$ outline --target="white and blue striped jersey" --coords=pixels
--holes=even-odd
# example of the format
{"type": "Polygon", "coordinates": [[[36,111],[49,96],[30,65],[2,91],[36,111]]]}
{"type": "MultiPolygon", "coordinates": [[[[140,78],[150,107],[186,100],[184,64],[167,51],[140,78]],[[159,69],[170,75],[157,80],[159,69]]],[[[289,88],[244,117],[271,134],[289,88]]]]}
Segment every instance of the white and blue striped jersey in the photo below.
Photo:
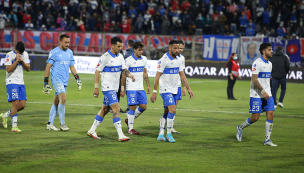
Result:
{"type": "MultiPolygon", "coordinates": [[[[11,72],[9,74],[6,70],[6,85],[11,84],[17,84],[24,85],[23,72],[23,67],[21,63],[18,63],[18,64],[15,69],[11,72]]],[[[11,65],[16,61],[16,57],[17,53],[14,51],[9,51],[11,52],[7,53],[5,60],[5,64],[3,65],[11,65]]],[[[27,52],[25,50],[22,55],[21,53],[21,58],[22,58],[25,64],[31,63],[30,62],[29,57],[27,52]]]]}
{"type": "Polygon", "coordinates": [[[51,81],[53,85],[57,83],[61,83],[65,86],[68,86],[69,74],[69,67],[74,65],[75,63],[74,56],[73,58],[73,53],[70,49],[64,50],[63,50],[58,47],[56,47],[49,53],[49,57],[47,61],[46,62],[52,65],[51,70],[51,81]]]}
{"type": "MultiPolygon", "coordinates": [[[[182,68],[183,71],[185,68],[185,57],[181,54],[176,57],[180,58],[182,65],[183,70],[182,68]]],[[[179,76],[178,83],[178,87],[181,87],[181,80],[179,75],[178,78],[179,76]]]]}
{"type": "Polygon", "coordinates": [[[159,93],[168,93],[177,94],[178,89],[179,73],[181,71],[183,71],[183,67],[180,58],[172,58],[168,52],[166,52],[158,62],[157,71],[162,73],[159,80],[159,93]]]}
{"type": "Polygon", "coordinates": [[[119,87],[120,79],[120,75],[122,70],[126,68],[126,64],[125,66],[123,55],[119,53],[116,55],[115,55],[108,50],[108,51],[101,56],[96,66],[96,70],[100,71],[101,73],[101,91],[105,91],[114,90],[117,92],[119,87]]]}
{"type": "Polygon", "coordinates": [[[145,56],[141,56],[140,58],[135,57],[135,56],[133,53],[132,55],[127,58],[126,57],[125,63],[126,67],[135,78],[136,79],[133,83],[131,78],[126,78],[126,90],[144,90],[143,83],[143,76],[144,68],[148,69],[147,68],[147,59],[145,56]]]}
{"type": "MultiPolygon", "coordinates": [[[[257,78],[260,84],[269,96],[272,96],[271,91],[270,84],[270,80],[272,68],[272,63],[268,60],[267,62],[261,55],[261,57],[256,59],[253,63],[252,68],[252,74],[257,74],[258,76],[258,78],[257,78]]],[[[263,94],[261,92],[254,84],[251,79],[250,92],[250,97],[255,98],[264,98],[263,94]]]]}

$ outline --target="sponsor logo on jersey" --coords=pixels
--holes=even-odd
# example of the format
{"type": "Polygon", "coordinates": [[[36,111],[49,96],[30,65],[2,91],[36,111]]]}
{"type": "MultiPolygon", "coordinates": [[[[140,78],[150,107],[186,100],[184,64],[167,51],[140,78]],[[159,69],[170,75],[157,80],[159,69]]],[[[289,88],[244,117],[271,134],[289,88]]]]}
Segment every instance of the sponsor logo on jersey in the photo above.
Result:
{"type": "Polygon", "coordinates": [[[161,66],[162,65],[158,65],[157,68],[160,68],[161,66]]]}
{"type": "Polygon", "coordinates": [[[9,62],[9,58],[8,57],[5,61],[5,62],[9,62]]]}
{"type": "Polygon", "coordinates": [[[254,67],[252,71],[256,71],[256,67],[255,69],[254,67]]]}
{"type": "Polygon", "coordinates": [[[60,64],[70,64],[70,61],[60,61],[60,64]]]}

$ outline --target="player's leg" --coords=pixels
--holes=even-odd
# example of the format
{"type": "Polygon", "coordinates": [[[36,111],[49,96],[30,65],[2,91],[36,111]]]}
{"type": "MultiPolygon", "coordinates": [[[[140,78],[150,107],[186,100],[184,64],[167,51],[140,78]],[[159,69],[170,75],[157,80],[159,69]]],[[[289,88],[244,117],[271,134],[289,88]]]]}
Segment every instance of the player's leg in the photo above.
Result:
{"type": "Polygon", "coordinates": [[[244,121],[242,125],[237,126],[237,131],[236,136],[237,140],[241,142],[242,138],[242,135],[243,129],[249,126],[253,123],[257,121],[258,121],[259,117],[260,117],[260,113],[262,113],[262,102],[261,98],[250,98],[249,109],[249,113],[252,113],[252,116],[248,118],[244,121]]]}
{"type": "Polygon", "coordinates": [[[87,135],[96,139],[101,139],[101,138],[97,136],[96,130],[99,125],[101,124],[104,119],[105,115],[109,112],[110,108],[110,106],[105,106],[107,105],[103,104],[102,108],[98,113],[95,118],[93,123],[90,129],[87,133],[87,135]]]}
{"type": "Polygon", "coordinates": [[[286,85],[287,81],[286,83],[286,78],[281,78],[283,79],[279,79],[281,87],[281,91],[278,105],[283,108],[284,107],[283,104],[283,100],[285,96],[286,90],[286,85]]]}
{"type": "Polygon", "coordinates": [[[127,119],[124,121],[127,123],[128,127],[128,133],[130,134],[134,134],[138,135],[140,133],[138,132],[133,129],[135,127],[133,127],[135,116],[134,117],[135,111],[137,106],[135,105],[129,105],[130,108],[127,115],[127,119]]]}
{"type": "Polygon", "coordinates": [[[174,138],[172,136],[171,131],[173,124],[173,119],[175,115],[176,111],[176,106],[175,104],[173,105],[168,106],[169,114],[168,112],[167,121],[167,133],[166,137],[169,142],[175,142],[174,138]]]}
{"type": "Polygon", "coordinates": [[[57,116],[59,101],[59,97],[60,96],[56,95],[55,94],[53,104],[50,110],[49,116],[49,120],[47,124],[47,130],[52,130],[57,131],[60,129],[56,128],[56,126],[54,124],[55,117],[57,116]]]}
{"type": "MultiPolygon", "coordinates": [[[[176,107],[177,107],[178,101],[181,100],[182,100],[182,94],[181,87],[179,87],[178,90],[177,94],[175,96],[176,103],[176,107]]],[[[173,128],[175,120],[176,115],[175,117],[176,113],[175,112],[173,119],[173,124],[171,129],[171,133],[178,134],[180,133],[173,128]]]]}
{"type": "Polygon", "coordinates": [[[136,91],[137,100],[136,98],[136,100],[138,105],[139,105],[136,109],[134,114],[135,118],[135,119],[139,117],[147,108],[147,99],[146,94],[144,90],[140,90],[142,91],[136,91]]]}
{"type": "Polygon", "coordinates": [[[120,111],[120,107],[118,102],[117,102],[113,104],[111,104],[111,107],[113,111],[113,122],[116,129],[119,137],[118,140],[119,141],[126,141],[130,140],[130,138],[124,135],[122,131],[121,120],[121,118],[119,116],[120,111]]]}
{"type": "Polygon", "coordinates": [[[12,129],[10,129],[14,132],[20,132],[22,131],[18,128],[17,123],[18,116],[17,112],[19,107],[19,100],[15,100],[13,101],[12,102],[11,116],[12,124],[12,129]]]}
{"type": "Polygon", "coordinates": [[[266,112],[267,120],[266,118],[265,129],[265,136],[264,145],[273,146],[277,146],[275,143],[274,145],[270,139],[270,138],[272,131],[273,126],[273,122],[274,112],[273,114],[274,108],[274,104],[273,97],[269,97],[271,98],[267,100],[265,98],[263,101],[263,107],[266,112]]]}
{"type": "Polygon", "coordinates": [[[166,108],[164,109],[164,113],[162,117],[162,119],[161,117],[159,121],[160,125],[160,130],[157,140],[160,141],[167,141],[166,137],[164,135],[165,130],[167,122],[167,117],[169,112],[168,108],[166,108]]]}

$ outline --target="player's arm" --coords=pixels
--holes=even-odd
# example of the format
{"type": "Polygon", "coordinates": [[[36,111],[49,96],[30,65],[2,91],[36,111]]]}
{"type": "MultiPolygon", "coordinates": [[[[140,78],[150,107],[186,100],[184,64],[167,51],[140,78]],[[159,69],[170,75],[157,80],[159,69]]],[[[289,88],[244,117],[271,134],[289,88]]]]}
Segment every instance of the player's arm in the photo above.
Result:
{"type": "Polygon", "coordinates": [[[15,69],[19,62],[17,60],[11,65],[6,65],[6,71],[9,73],[15,70],[15,69]]]}
{"type": "Polygon", "coordinates": [[[126,81],[126,77],[125,73],[122,73],[121,82],[121,89],[120,96],[123,97],[124,97],[125,93],[125,87],[126,81]]]}
{"type": "Polygon", "coordinates": [[[147,86],[147,94],[150,94],[150,86],[148,77],[147,68],[144,68],[143,77],[145,82],[147,86]]]}
{"type": "Polygon", "coordinates": [[[179,73],[181,80],[181,81],[184,87],[185,86],[186,87],[190,96],[190,99],[193,98],[193,92],[192,92],[187,80],[186,75],[185,77],[184,71],[180,71],[179,73]]]}
{"type": "Polygon", "coordinates": [[[128,69],[127,70],[126,68],[122,70],[122,73],[127,77],[131,78],[133,83],[135,81],[135,77],[132,75],[131,74],[128,69]]]}
{"type": "Polygon", "coordinates": [[[261,85],[258,80],[258,74],[252,74],[252,81],[256,87],[260,90],[263,95],[265,99],[269,99],[270,98],[268,94],[266,92],[261,85]]]}
{"type": "Polygon", "coordinates": [[[99,85],[100,71],[96,69],[95,72],[95,79],[94,77],[95,86],[93,94],[93,96],[97,98],[99,94],[99,85]]]}
{"type": "MultiPolygon", "coordinates": [[[[18,53],[17,52],[17,57],[19,54],[19,61],[22,65],[22,66],[27,72],[30,71],[30,63],[25,63],[21,57],[22,56],[18,53]]],[[[25,56],[26,56],[26,55],[25,54],[25,56]]]]}
{"type": "Polygon", "coordinates": [[[73,64],[72,66],[71,64],[70,69],[77,82],[78,88],[79,92],[80,91],[82,87],[82,83],[80,79],[78,74],[77,73],[76,69],[75,68],[73,64]]]}
{"type": "Polygon", "coordinates": [[[156,102],[157,90],[159,83],[160,76],[162,75],[162,72],[157,71],[155,78],[153,90],[153,92],[150,98],[150,99],[154,104],[155,100],[156,102]]]}
{"type": "Polygon", "coordinates": [[[49,81],[50,70],[52,66],[52,64],[48,63],[47,64],[45,70],[44,81],[44,83],[43,92],[47,94],[51,93],[49,91],[50,88],[49,81]]]}

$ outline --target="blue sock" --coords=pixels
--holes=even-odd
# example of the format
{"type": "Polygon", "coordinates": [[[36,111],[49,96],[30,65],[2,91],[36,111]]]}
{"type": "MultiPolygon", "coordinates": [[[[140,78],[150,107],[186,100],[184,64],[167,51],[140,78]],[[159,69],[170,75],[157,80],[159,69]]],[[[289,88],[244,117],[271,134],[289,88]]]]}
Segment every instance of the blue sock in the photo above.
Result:
{"type": "Polygon", "coordinates": [[[99,121],[101,123],[104,119],[105,118],[101,117],[97,114],[95,118],[95,120],[99,121]]]}
{"type": "Polygon", "coordinates": [[[50,124],[53,124],[58,111],[58,106],[57,106],[53,104],[50,110],[49,116],[49,120],[50,124]]]}
{"type": "Polygon", "coordinates": [[[120,117],[116,117],[118,118],[113,118],[113,123],[115,123],[119,121],[121,121],[120,117]]]}
{"type": "Polygon", "coordinates": [[[251,124],[252,124],[251,119],[250,121],[250,116],[247,120],[248,123],[251,124]]]}
{"type": "Polygon", "coordinates": [[[163,118],[166,119],[167,119],[168,114],[163,114],[163,118]]]}
{"type": "Polygon", "coordinates": [[[147,109],[143,109],[139,107],[138,106],[138,111],[142,113],[143,112],[147,109]]]}
{"type": "Polygon", "coordinates": [[[175,114],[173,114],[169,112],[167,118],[169,119],[173,119],[173,118],[175,114]]]}
{"type": "Polygon", "coordinates": [[[59,104],[58,109],[60,121],[61,126],[63,124],[65,124],[65,105],[59,104]]]}

